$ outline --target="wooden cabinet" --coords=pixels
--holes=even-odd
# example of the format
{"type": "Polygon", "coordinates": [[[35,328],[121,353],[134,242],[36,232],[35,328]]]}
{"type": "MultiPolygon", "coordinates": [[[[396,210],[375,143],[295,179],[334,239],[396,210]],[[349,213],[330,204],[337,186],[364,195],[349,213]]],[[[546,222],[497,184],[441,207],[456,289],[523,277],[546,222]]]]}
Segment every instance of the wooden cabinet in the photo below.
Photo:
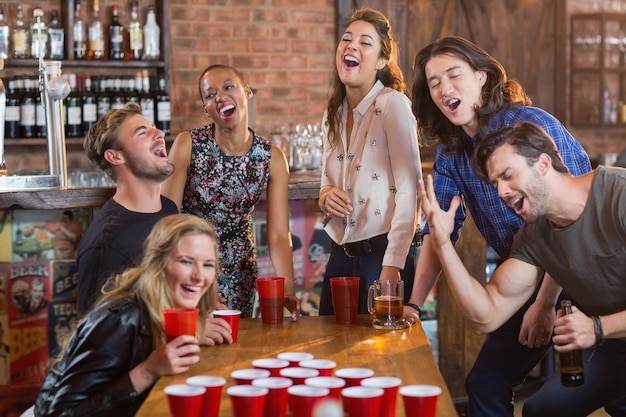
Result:
{"type": "Polygon", "coordinates": [[[578,127],[598,127],[607,128],[625,126],[626,120],[626,44],[626,14],[618,13],[586,13],[582,14],[572,14],[570,18],[571,30],[570,89],[571,95],[570,99],[571,125],[578,127]]]}

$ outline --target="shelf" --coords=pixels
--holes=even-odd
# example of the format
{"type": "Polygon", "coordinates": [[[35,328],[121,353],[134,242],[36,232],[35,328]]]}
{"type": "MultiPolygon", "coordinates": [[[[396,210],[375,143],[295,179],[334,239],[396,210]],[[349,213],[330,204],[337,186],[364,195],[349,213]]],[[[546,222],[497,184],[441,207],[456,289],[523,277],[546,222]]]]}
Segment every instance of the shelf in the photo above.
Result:
{"type": "MultiPolygon", "coordinates": [[[[135,69],[161,69],[165,68],[165,63],[162,61],[149,61],[121,60],[117,61],[113,60],[61,60],[62,65],[62,69],[69,68],[112,68],[135,69]]],[[[5,69],[14,68],[18,69],[26,67],[27,68],[38,68],[38,60],[34,59],[11,59],[5,61],[5,69]]]]}
{"type": "MultiPolygon", "coordinates": [[[[13,209],[51,209],[93,207],[101,207],[115,192],[115,188],[108,187],[100,188],[80,188],[33,190],[20,190],[4,192],[0,192],[0,210],[13,209]]],[[[294,172],[289,175],[288,196],[289,200],[310,199],[317,199],[319,195],[320,180],[321,172],[317,171],[304,171],[294,172]]],[[[265,192],[261,195],[261,200],[265,200],[266,196],[265,192]]]]}
{"type": "MultiPolygon", "coordinates": [[[[14,139],[5,139],[4,142],[5,146],[28,146],[37,145],[44,146],[48,143],[46,138],[16,138],[14,139]]],[[[83,145],[83,138],[65,138],[66,145],[83,145]]]]}
{"type": "MultiPolygon", "coordinates": [[[[8,138],[4,140],[5,147],[18,146],[47,146],[47,138],[8,138]]],[[[83,145],[84,137],[73,137],[71,138],[66,138],[65,140],[66,146],[83,145]]],[[[167,143],[171,143],[174,139],[176,135],[167,135],[165,139],[167,143]]]]}

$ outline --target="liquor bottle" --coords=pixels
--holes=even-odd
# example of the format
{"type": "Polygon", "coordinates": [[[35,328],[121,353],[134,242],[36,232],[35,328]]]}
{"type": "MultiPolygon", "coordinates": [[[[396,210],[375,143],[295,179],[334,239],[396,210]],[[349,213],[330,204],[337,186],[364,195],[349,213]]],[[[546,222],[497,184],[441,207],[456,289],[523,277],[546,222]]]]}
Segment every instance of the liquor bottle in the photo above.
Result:
{"type": "Polygon", "coordinates": [[[112,21],[108,28],[109,50],[109,59],[114,60],[123,60],[125,55],[124,36],[124,27],[119,20],[119,9],[117,5],[112,5],[112,21]]]}
{"type": "Polygon", "coordinates": [[[89,26],[88,33],[88,44],[87,59],[92,60],[101,60],[105,59],[105,43],[104,38],[103,25],[99,15],[99,0],[93,0],[93,9],[92,20],[89,26]]]}
{"type": "Polygon", "coordinates": [[[115,76],[113,79],[113,88],[112,92],[110,96],[110,109],[120,109],[124,107],[125,101],[125,97],[124,93],[122,89],[122,84],[123,80],[122,80],[121,76],[115,76]]]}
{"type": "Polygon", "coordinates": [[[4,6],[0,3],[0,57],[6,60],[9,56],[9,39],[10,35],[9,27],[4,17],[4,6]]]}
{"type": "MultiPolygon", "coordinates": [[[[131,76],[127,76],[125,82],[125,103],[131,103],[129,102],[140,104],[140,101],[138,89],[136,86],[136,78],[131,76]]],[[[141,84],[139,84],[139,89],[141,88],[141,84]]]]}
{"type": "Polygon", "coordinates": [[[76,74],[70,72],[67,77],[71,90],[69,95],[65,99],[65,111],[66,115],[65,126],[65,133],[67,137],[78,137],[82,136],[82,109],[81,96],[77,82],[76,74]]]}
{"type": "Polygon", "coordinates": [[[21,5],[17,5],[16,18],[12,33],[13,54],[13,58],[18,59],[23,59],[28,58],[30,47],[30,43],[29,32],[25,25],[24,18],[23,9],[21,5]]]}
{"type": "Polygon", "coordinates": [[[81,0],[75,0],[74,18],[73,31],[73,48],[74,58],[78,60],[82,60],[86,58],[87,49],[87,45],[86,26],[82,16],[81,0]]]}
{"type": "Polygon", "coordinates": [[[155,9],[153,5],[150,5],[148,10],[146,23],[143,28],[144,46],[144,53],[143,60],[158,60],[160,57],[160,28],[157,23],[155,9]]]}
{"type": "Polygon", "coordinates": [[[40,89],[39,79],[35,77],[31,82],[34,86],[35,92],[36,92],[35,97],[35,137],[47,137],[47,130],[45,110],[42,91],[40,89]]]}
{"type": "Polygon", "coordinates": [[[110,105],[111,101],[109,89],[109,80],[106,76],[102,76],[98,78],[97,85],[94,86],[96,90],[97,98],[97,115],[98,119],[104,116],[110,109],[110,105]]]}
{"type": "MultiPolygon", "coordinates": [[[[584,376],[582,358],[582,353],[580,349],[576,349],[568,352],[563,352],[559,353],[561,376],[562,385],[568,387],[575,387],[584,384],[584,376]]],[[[571,314],[571,300],[562,300],[561,305],[561,311],[563,315],[571,314]]]]}
{"type": "Polygon", "coordinates": [[[141,74],[142,83],[139,95],[140,97],[140,103],[142,110],[142,114],[151,124],[155,124],[155,99],[150,90],[150,78],[147,70],[143,70],[141,74]]]}
{"type": "Polygon", "coordinates": [[[35,90],[30,77],[24,76],[21,81],[23,88],[23,92],[20,103],[20,125],[21,137],[26,138],[31,138],[35,136],[36,114],[36,94],[39,94],[35,90]]]}
{"type": "Polygon", "coordinates": [[[31,47],[30,56],[33,58],[43,58],[47,56],[48,28],[43,18],[44,14],[42,8],[35,8],[33,11],[33,21],[30,27],[31,47]]]}
{"type": "Polygon", "coordinates": [[[6,96],[5,119],[5,138],[20,138],[20,97],[16,88],[16,77],[7,77],[7,83],[8,87],[6,96]]]}
{"type": "Polygon", "coordinates": [[[170,98],[167,91],[166,80],[164,76],[159,76],[158,85],[155,96],[156,114],[156,127],[161,130],[167,135],[170,134],[171,108],[170,103],[170,98]]]}
{"type": "Polygon", "coordinates": [[[128,36],[129,40],[128,42],[129,48],[128,59],[133,60],[141,60],[143,55],[143,33],[138,16],[138,2],[134,0],[131,3],[131,9],[130,20],[128,26],[128,36]]]}
{"type": "Polygon", "coordinates": [[[60,23],[59,13],[58,10],[52,10],[52,16],[50,26],[48,30],[49,42],[49,58],[55,60],[60,60],[64,59],[65,53],[64,49],[65,35],[63,26],[60,23]]]}
{"type": "Polygon", "coordinates": [[[89,74],[85,74],[83,82],[83,88],[81,92],[82,110],[82,128],[84,135],[94,125],[98,118],[97,113],[97,96],[92,86],[92,79],[89,74]]]}

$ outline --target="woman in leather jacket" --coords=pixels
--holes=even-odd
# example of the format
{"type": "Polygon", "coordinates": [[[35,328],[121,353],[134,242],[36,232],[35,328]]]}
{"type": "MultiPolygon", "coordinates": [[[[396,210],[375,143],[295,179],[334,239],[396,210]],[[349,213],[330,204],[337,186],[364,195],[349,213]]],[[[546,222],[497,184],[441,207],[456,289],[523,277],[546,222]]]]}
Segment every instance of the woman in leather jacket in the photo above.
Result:
{"type": "Polygon", "coordinates": [[[108,282],[104,289],[102,298],[77,326],[65,348],[49,371],[35,404],[34,416],[134,416],[160,375],[183,373],[199,360],[199,339],[189,335],[180,336],[166,343],[162,311],[169,307],[199,308],[198,335],[204,334],[205,316],[216,307],[217,287],[216,277],[220,275],[217,254],[217,236],[212,226],[200,217],[186,214],[174,214],[161,219],[155,226],[145,242],[143,260],[139,267],[129,269],[108,282]]]}

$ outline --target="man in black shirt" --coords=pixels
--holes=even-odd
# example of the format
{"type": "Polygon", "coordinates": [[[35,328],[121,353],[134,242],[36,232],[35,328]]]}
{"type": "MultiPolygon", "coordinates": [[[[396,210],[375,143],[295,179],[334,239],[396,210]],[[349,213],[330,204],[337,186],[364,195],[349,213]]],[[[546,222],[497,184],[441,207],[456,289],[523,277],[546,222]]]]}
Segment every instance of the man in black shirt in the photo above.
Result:
{"type": "MultiPolygon", "coordinates": [[[[158,129],[142,115],[141,107],[134,103],[128,103],[122,109],[111,110],[90,129],[84,139],[84,147],[90,160],[116,181],[115,195],[101,207],[81,240],[77,251],[78,279],[77,307],[79,316],[83,316],[100,297],[102,288],[108,279],[130,267],[136,266],[141,261],[144,241],[158,220],[168,215],[178,213],[175,203],[161,194],[161,183],[175,171],[167,155],[164,132],[158,129]]],[[[201,343],[210,345],[232,341],[230,329],[223,319],[208,317],[205,334],[201,343]]]]}

